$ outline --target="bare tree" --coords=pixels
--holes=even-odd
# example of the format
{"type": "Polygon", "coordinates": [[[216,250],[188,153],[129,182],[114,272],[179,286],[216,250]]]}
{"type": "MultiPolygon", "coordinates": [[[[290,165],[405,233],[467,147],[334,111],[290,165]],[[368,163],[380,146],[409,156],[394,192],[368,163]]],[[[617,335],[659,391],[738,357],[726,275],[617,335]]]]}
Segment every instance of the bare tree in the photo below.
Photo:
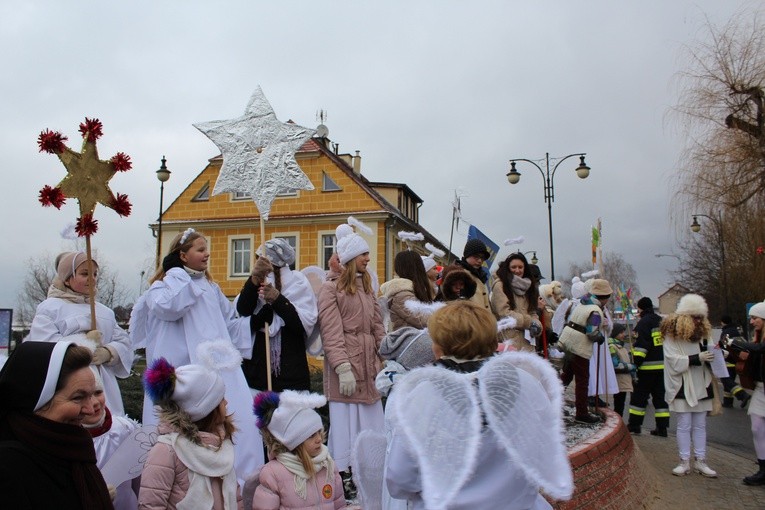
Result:
{"type": "MultiPolygon", "coordinates": [[[[613,288],[623,285],[625,289],[632,288],[634,296],[640,296],[640,290],[637,281],[637,275],[632,265],[619,253],[607,251],[602,254],[603,264],[603,272],[596,277],[603,278],[609,281],[613,288]]],[[[579,264],[575,263],[570,265],[568,278],[562,284],[566,292],[570,294],[571,281],[574,276],[581,276],[582,274],[594,270],[590,261],[579,264]]]]}
{"type": "MultiPolygon", "coordinates": [[[[47,298],[48,291],[56,274],[54,267],[55,257],[47,253],[40,256],[31,258],[28,264],[28,270],[23,280],[21,289],[17,296],[17,306],[16,313],[21,323],[29,325],[35,314],[37,305],[47,298]]],[[[125,303],[130,294],[125,287],[119,280],[116,273],[110,269],[105,261],[101,258],[97,275],[97,301],[108,307],[112,308],[125,303]]]]}
{"type": "Polygon", "coordinates": [[[679,103],[674,109],[687,132],[687,143],[676,185],[686,200],[686,207],[737,207],[751,200],[762,202],[765,189],[765,25],[762,11],[742,11],[721,28],[706,22],[706,37],[686,49],[688,67],[679,74],[681,89],[679,103]]]}

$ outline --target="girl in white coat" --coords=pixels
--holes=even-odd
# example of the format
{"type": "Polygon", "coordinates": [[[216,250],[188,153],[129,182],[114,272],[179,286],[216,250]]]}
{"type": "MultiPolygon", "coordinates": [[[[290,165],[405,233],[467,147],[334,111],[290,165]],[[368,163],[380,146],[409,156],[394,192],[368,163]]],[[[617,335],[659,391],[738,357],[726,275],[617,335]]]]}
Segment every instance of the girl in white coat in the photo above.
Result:
{"type": "MultiPolygon", "coordinates": [[[[231,343],[242,355],[249,356],[252,350],[252,337],[250,329],[250,317],[236,318],[233,306],[207,272],[209,253],[205,237],[192,229],[188,229],[174,239],[158,273],[153,277],[151,286],[139,299],[134,308],[130,324],[130,333],[135,348],[145,347],[148,362],[163,357],[174,366],[203,363],[197,348],[205,342],[216,341],[231,343]]],[[[241,481],[263,464],[263,448],[251,410],[252,398],[240,365],[241,359],[218,371],[225,384],[225,396],[237,430],[234,437],[237,476],[241,481]]],[[[143,425],[158,423],[158,419],[149,397],[145,395],[143,411],[143,425]]]]}
{"type": "Polygon", "coordinates": [[[98,265],[94,259],[88,265],[86,253],[81,252],[64,252],[57,257],[56,262],[57,273],[48,291],[48,298],[38,305],[27,339],[37,341],[72,341],[87,347],[93,351],[93,365],[97,367],[104,384],[107,405],[115,415],[124,415],[124,407],[116,377],[125,378],[129,376],[133,360],[133,352],[128,333],[118,325],[113,311],[101,303],[95,302],[96,320],[96,329],[91,329],[91,310],[89,298],[89,280],[95,281],[98,265]]]}

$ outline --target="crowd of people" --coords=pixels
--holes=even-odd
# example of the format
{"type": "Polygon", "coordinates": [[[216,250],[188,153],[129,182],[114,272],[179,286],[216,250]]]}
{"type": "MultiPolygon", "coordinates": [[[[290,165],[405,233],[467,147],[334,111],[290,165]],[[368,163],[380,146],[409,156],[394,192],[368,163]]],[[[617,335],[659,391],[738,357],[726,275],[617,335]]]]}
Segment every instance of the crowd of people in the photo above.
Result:
{"type": "Polygon", "coordinates": [[[203,234],[190,229],[176,236],[144,295],[135,303],[128,332],[119,327],[110,308],[90,302],[98,264],[80,252],[62,253],[56,260],[56,276],[33,321],[29,335],[13,352],[0,371],[0,485],[8,508],[226,509],[341,508],[359,495],[363,504],[385,509],[456,508],[543,509],[571,497],[575,486],[565,447],[563,390],[574,382],[574,421],[587,425],[603,420],[598,408],[611,403],[621,416],[629,399],[628,430],[639,435],[649,400],[655,408],[655,435],[666,438],[670,412],[677,416],[678,477],[694,471],[711,478],[717,473],[706,464],[706,416],[720,405],[731,406],[735,398],[749,407],[759,470],[743,482],[765,486],[765,342],[765,303],[758,303],[749,311],[756,337],[747,343],[736,329],[725,330],[719,341],[712,340],[706,301],[693,293],[682,297],[675,312],[662,319],[647,296],[638,301],[639,319],[633,331],[613,320],[607,306],[614,292],[611,283],[602,278],[574,279],[569,298],[558,281],[541,284],[541,272],[519,252],[508,255],[491,275],[487,269],[488,249],[479,239],[469,239],[459,260],[442,268],[435,259],[405,248],[394,257],[395,276],[377,289],[363,224],[352,218],[336,228],[337,248],[318,293],[302,272],[290,269],[296,258],[293,248],[283,239],[267,240],[257,251],[253,271],[232,304],[208,273],[209,247],[203,234]],[[110,458],[141,431],[155,431],[138,468],[128,479],[108,485],[101,471],[110,458]],[[116,379],[129,376],[137,349],[146,350],[142,422],[127,418],[116,379]],[[311,393],[307,351],[320,335],[323,352],[323,395],[311,393]],[[710,367],[717,350],[728,360],[731,372],[723,381],[723,400],[710,367]],[[328,428],[320,413],[328,408],[328,428]]]}

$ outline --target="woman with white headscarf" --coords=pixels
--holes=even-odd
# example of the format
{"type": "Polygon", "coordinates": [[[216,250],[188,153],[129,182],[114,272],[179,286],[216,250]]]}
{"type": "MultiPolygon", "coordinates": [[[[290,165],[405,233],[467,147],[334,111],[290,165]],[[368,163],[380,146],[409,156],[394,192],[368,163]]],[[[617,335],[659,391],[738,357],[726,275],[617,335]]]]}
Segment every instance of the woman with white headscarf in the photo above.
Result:
{"type": "Polygon", "coordinates": [[[48,291],[48,298],[38,305],[27,340],[56,342],[61,341],[71,341],[89,348],[93,354],[93,365],[97,367],[103,381],[107,407],[116,415],[124,415],[124,408],[116,377],[125,378],[129,376],[133,360],[133,349],[127,332],[118,325],[113,311],[102,303],[95,302],[96,329],[91,329],[91,313],[89,287],[91,281],[96,282],[98,263],[93,259],[88,265],[86,253],[81,252],[64,252],[57,257],[56,262],[57,273],[48,291]]]}

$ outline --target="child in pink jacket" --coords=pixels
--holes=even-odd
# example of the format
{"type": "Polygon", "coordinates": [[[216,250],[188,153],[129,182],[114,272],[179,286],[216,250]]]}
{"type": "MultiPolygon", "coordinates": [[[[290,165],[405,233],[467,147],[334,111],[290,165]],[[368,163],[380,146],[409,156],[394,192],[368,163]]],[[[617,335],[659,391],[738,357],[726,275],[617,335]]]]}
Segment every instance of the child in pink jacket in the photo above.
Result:
{"type": "Polygon", "coordinates": [[[224,383],[218,372],[201,365],[186,365],[175,368],[162,357],[151,363],[144,376],[146,391],[159,409],[159,437],[149,453],[141,478],[138,506],[141,510],[171,510],[189,508],[204,510],[242,510],[242,502],[234,469],[234,447],[231,439],[235,429],[231,416],[227,415],[224,383]]]}
{"type": "Polygon", "coordinates": [[[340,509],[346,506],[341,478],[338,470],[324,443],[324,431],[321,418],[313,409],[326,404],[326,398],[322,395],[286,390],[281,393],[263,392],[256,396],[254,405],[258,424],[271,460],[260,470],[259,483],[255,490],[252,502],[252,510],[303,509],[340,509]]]}

